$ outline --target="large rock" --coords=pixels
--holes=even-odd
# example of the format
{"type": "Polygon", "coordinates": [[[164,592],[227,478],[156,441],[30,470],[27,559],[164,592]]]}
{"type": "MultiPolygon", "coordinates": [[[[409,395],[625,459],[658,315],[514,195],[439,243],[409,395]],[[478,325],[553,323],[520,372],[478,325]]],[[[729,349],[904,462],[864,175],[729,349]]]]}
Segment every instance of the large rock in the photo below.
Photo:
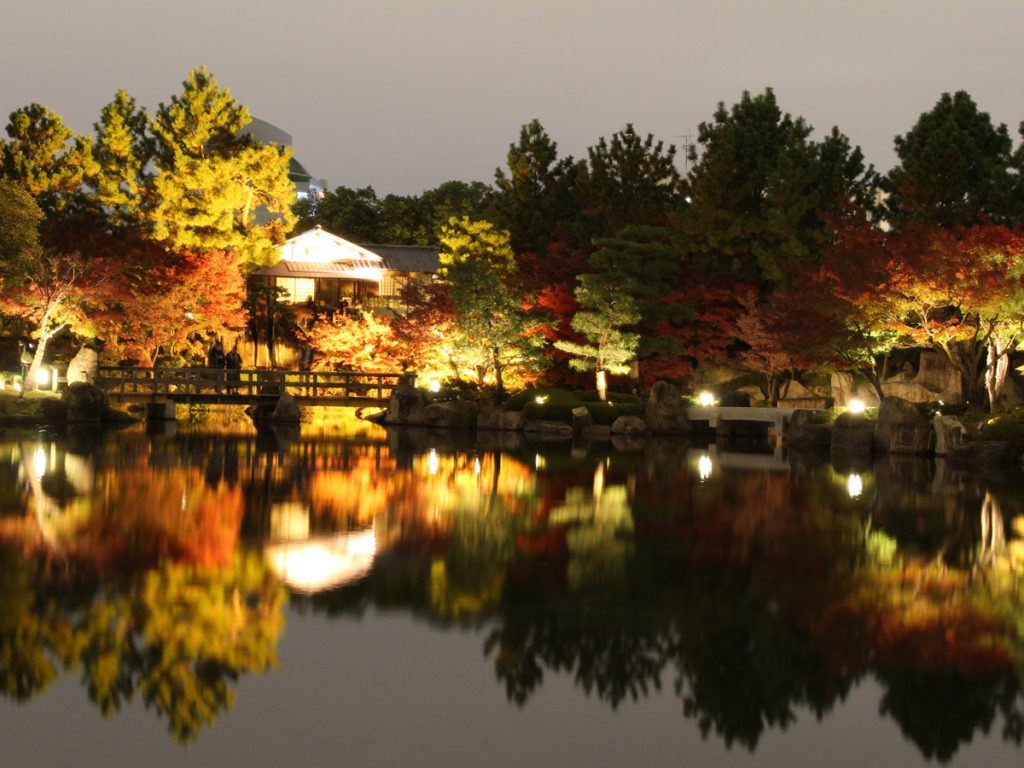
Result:
{"type": "Polygon", "coordinates": [[[611,426],[611,431],[612,435],[642,435],[647,433],[647,425],[643,418],[636,416],[619,416],[611,426]]]}
{"type": "Polygon", "coordinates": [[[594,420],[592,415],[586,406],[579,406],[571,410],[572,420],[572,427],[575,432],[581,432],[594,424],[594,420]]]}
{"type": "Polygon", "coordinates": [[[879,407],[875,430],[874,443],[877,450],[890,453],[925,454],[932,452],[934,444],[934,433],[931,420],[912,403],[897,397],[885,397],[879,407]]]}
{"type": "Polygon", "coordinates": [[[1007,442],[990,440],[977,440],[966,443],[953,451],[948,455],[947,460],[955,465],[983,469],[992,465],[1007,466],[1014,464],[1020,457],[1020,451],[1007,442]]]}
{"type": "Polygon", "coordinates": [[[790,426],[785,434],[784,441],[787,446],[796,449],[831,448],[833,424],[825,423],[803,423],[790,426]]]}
{"type": "Polygon", "coordinates": [[[63,399],[67,406],[67,418],[71,421],[101,421],[108,406],[106,393],[94,385],[83,382],[77,382],[69,386],[63,395],[63,399]]]}
{"type": "Polygon", "coordinates": [[[301,409],[294,397],[289,393],[286,392],[280,396],[274,409],[269,416],[269,421],[279,423],[297,423],[301,421],[301,409]]]}
{"type": "Polygon", "coordinates": [[[91,348],[82,347],[70,362],[67,369],[66,378],[68,385],[76,383],[86,383],[95,386],[98,373],[98,365],[99,361],[97,352],[91,348]]]}
{"type": "Polygon", "coordinates": [[[476,426],[479,412],[479,405],[476,401],[454,400],[431,403],[423,409],[423,423],[428,426],[446,429],[470,429],[476,426]]]}
{"type": "Polygon", "coordinates": [[[679,386],[665,381],[658,381],[652,387],[645,405],[645,417],[646,423],[651,432],[661,434],[685,434],[690,432],[690,425],[686,417],[685,405],[682,399],[682,391],[679,386]]]}
{"type": "Polygon", "coordinates": [[[935,414],[932,423],[935,436],[934,451],[936,455],[946,455],[953,452],[963,444],[966,431],[960,420],[955,417],[939,414],[935,414]]]}
{"type": "Polygon", "coordinates": [[[557,439],[570,438],[573,436],[573,428],[568,424],[564,422],[547,420],[533,420],[527,419],[523,428],[523,433],[532,438],[559,438],[557,439]]]}
{"type": "Polygon", "coordinates": [[[833,455],[845,456],[870,456],[873,448],[876,425],[860,414],[844,413],[839,416],[831,427],[831,451],[833,455]]]}
{"type": "Polygon", "coordinates": [[[491,408],[480,411],[477,418],[477,428],[481,430],[492,430],[515,431],[521,430],[525,422],[525,417],[521,411],[508,411],[500,409],[491,408]]]}
{"type": "Polygon", "coordinates": [[[421,390],[411,387],[397,387],[392,393],[389,399],[384,423],[395,425],[424,425],[424,411],[427,406],[425,393],[421,390]]]}

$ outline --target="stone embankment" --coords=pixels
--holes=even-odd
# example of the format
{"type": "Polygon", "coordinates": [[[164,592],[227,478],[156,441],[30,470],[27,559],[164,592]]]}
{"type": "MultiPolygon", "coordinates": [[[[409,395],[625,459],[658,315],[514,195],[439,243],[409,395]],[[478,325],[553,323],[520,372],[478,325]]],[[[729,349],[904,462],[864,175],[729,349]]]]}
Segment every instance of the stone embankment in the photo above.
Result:
{"type": "MultiPolygon", "coordinates": [[[[1012,464],[1020,461],[1020,454],[1008,443],[981,440],[967,441],[967,430],[957,418],[940,414],[928,416],[915,404],[897,397],[887,397],[881,402],[876,419],[847,411],[830,423],[822,420],[822,411],[794,410],[783,435],[778,436],[786,446],[795,450],[829,451],[835,458],[846,459],[865,457],[875,453],[942,456],[961,464],[1012,464]]],[[[657,382],[645,402],[644,416],[620,416],[610,425],[597,425],[586,407],[573,409],[570,419],[559,421],[527,419],[522,412],[482,407],[476,402],[459,400],[429,403],[424,392],[410,387],[396,390],[381,421],[387,425],[423,426],[450,429],[475,429],[487,432],[516,432],[534,441],[570,439],[577,435],[589,440],[602,440],[649,435],[686,435],[701,431],[704,426],[688,421],[681,388],[668,382],[657,382]]]]}

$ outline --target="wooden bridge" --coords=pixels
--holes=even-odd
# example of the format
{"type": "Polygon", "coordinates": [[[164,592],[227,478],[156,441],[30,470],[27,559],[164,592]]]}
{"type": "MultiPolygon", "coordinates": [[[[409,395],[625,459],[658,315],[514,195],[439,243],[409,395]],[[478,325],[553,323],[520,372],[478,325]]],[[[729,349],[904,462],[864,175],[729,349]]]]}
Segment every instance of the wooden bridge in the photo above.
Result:
{"type": "Polygon", "coordinates": [[[246,404],[275,401],[284,392],[291,393],[301,405],[372,406],[385,404],[396,386],[414,381],[415,374],[324,371],[298,371],[247,369],[240,370],[192,368],[146,368],[111,366],[101,366],[98,370],[97,385],[104,389],[111,400],[121,402],[143,402],[166,401],[197,404],[246,404]]]}

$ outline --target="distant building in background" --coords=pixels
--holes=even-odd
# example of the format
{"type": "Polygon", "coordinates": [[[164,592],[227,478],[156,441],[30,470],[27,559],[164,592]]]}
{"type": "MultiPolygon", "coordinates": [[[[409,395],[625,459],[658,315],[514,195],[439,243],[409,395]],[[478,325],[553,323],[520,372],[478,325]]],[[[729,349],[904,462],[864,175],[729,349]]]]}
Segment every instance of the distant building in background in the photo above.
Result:
{"type": "MultiPolygon", "coordinates": [[[[299,161],[293,156],[290,161],[289,177],[295,185],[297,198],[301,200],[311,197],[321,197],[327,190],[327,180],[313,177],[299,161]]],[[[282,146],[293,147],[292,136],[288,133],[268,122],[257,118],[253,119],[241,132],[250,136],[262,143],[272,143],[282,146]]]]}
{"type": "Polygon", "coordinates": [[[293,304],[334,310],[341,307],[377,311],[400,311],[402,307],[400,297],[403,288],[411,281],[429,283],[440,266],[438,247],[383,245],[359,245],[332,234],[318,226],[288,240],[277,248],[280,258],[277,264],[259,269],[254,273],[284,291],[283,300],[293,304]]]}

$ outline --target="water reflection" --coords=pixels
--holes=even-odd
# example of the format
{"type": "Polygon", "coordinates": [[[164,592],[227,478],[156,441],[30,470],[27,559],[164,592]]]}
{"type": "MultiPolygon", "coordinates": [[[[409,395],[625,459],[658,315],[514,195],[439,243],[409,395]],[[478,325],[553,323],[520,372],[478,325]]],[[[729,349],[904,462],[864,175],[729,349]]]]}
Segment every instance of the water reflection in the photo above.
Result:
{"type": "Polygon", "coordinates": [[[108,716],[135,696],[167,721],[174,737],[187,742],[231,706],[238,677],[275,668],[286,592],[296,604],[331,617],[363,616],[368,607],[407,611],[439,628],[474,627],[507,699],[525,706],[550,674],[569,674],[582,691],[615,707],[665,688],[705,735],[754,750],[768,729],[786,729],[803,710],[824,718],[868,677],[883,687],[880,708],[928,758],[949,759],[964,744],[991,731],[1015,745],[1024,733],[1024,628],[1020,577],[1024,556],[1024,518],[1018,477],[993,481],[952,472],[942,464],[893,456],[868,466],[846,467],[738,448],[649,441],[626,452],[583,443],[562,447],[511,442],[506,451],[488,449],[462,436],[456,444],[428,432],[366,434],[347,440],[290,436],[146,435],[140,431],[83,444],[32,435],[0,444],[0,687],[12,700],[30,700],[65,672],[80,673],[89,698],[108,716]]]}

